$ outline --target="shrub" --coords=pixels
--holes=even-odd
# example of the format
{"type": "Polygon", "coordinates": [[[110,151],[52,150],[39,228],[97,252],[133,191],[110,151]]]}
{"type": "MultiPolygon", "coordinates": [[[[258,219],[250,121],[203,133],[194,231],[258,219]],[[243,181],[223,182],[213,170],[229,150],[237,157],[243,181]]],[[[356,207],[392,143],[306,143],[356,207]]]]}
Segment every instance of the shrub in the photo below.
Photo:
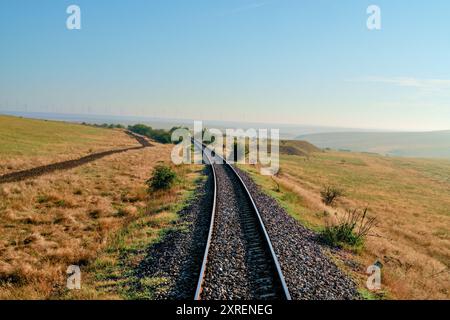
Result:
{"type": "Polygon", "coordinates": [[[342,190],[336,187],[332,186],[325,186],[321,191],[321,197],[324,204],[328,205],[332,205],[335,201],[336,200],[344,194],[342,190]]]}
{"type": "Polygon", "coordinates": [[[151,178],[146,182],[149,187],[149,191],[154,190],[152,191],[161,190],[166,190],[171,188],[176,178],[176,174],[170,167],[163,165],[159,165],[154,168],[151,178]]]}
{"type": "Polygon", "coordinates": [[[376,223],[376,218],[372,217],[371,218],[367,217],[367,213],[368,209],[367,208],[362,211],[354,210],[348,210],[343,217],[337,217],[337,220],[333,223],[328,222],[321,234],[321,236],[325,243],[334,246],[342,247],[344,245],[354,246],[355,247],[362,246],[365,238],[376,223]]]}

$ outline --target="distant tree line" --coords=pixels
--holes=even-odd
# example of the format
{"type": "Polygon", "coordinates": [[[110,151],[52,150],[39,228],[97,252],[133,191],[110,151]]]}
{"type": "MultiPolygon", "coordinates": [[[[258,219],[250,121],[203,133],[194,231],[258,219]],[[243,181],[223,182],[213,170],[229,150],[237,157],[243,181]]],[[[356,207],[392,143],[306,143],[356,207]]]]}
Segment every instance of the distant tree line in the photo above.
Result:
{"type": "MultiPolygon", "coordinates": [[[[129,131],[145,136],[154,140],[160,143],[167,144],[172,143],[171,138],[173,132],[177,129],[182,127],[173,127],[169,130],[159,129],[153,129],[152,127],[142,124],[136,124],[134,125],[129,125],[127,128],[129,131]]],[[[91,124],[84,122],[81,124],[100,128],[114,129],[118,128],[119,129],[125,129],[126,127],[120,124],[109,124],[105,123],[101,124],[91,124]]]]}
{"type": "Polygon", "coordinates": [[[126,127],[120,124],[109,124],[105,123],[101,124],[89,124],[85,122],[82,122],[82,125],[86,125],[101,128],[105,128],[114,129],[116,128],[123,129],[126,127]]]}
{"type": "Polygon", "coordinates": [[[171,138],[173,132],[180,127],[173,127],[169,130],[159,129],[153,129],[152,127],[144,125],[145,124],[135,124],[137,125],[128,126],[128,130],[129,130],[135,133],[145,136],[154,140],[160,143],[162,143],[167,144],[172,143],[171,138]]]}

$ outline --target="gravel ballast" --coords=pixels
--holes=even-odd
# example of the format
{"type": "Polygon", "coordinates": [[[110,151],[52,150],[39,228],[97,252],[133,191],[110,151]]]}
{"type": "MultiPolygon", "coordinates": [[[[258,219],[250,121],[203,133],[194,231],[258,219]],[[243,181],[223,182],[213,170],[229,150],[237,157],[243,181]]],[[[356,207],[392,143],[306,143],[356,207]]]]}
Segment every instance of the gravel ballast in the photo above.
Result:
{"type": "MultiPolygon", "coordinates": [[[[248,188],[259,210],[270,238],[292,298],[296,300],[330,300],[355,299],[359,297],[355,283],[338,268],[324,253],[315,233],[302,226],[279,205],[276,200],[264,193],[244,171],[236,169],[248,188]]],[[[198,187],[193,200],[179,213],[180,217],[173,231],[169,231],[160,242],[149,248],[147,256],[136,271],[137,276],[142,278],[151,277],[165,279],[153,298],[158,299],[193,299],[204,254],[211,216],[213,192],[213,185],[211,167],[207,166],[205,171],[208,175],[207,181],[198,187]]],[[[220,165],[215,165],[218,182],[217,207],[213,234],[203,286],[202,299],[215,299],[232,300],[257,298],[252,291],[251,268],[246,261],[246,240],[239,218],[244,206],[244,201],[234,185],[237,181],[229,177],[231,170],[220,165]]]]}
{"type": "Polygon", "coordinates": [[[320,245],[317,240],[317,235],[300,224],[283,209],[275,199],[264,193],[244,171],[236,169],[249,190],[259,210],[279,261],[292,298],[296,300],[330,300],[355,299],[359,296],[354,282],[347,276],[323,253],[320,245]]]}
{"type": "Polygon", "coordinates": [[[223,165],[214,165],[218,182],[217,205],[215,217],[214,230],[208,257],[208,260],[201,299],[212,300],[227,300],[260,299],[262,295],[261,291],[276,297],[277,288],[272,290],[273,279],[262,279],[256,276],[259,268],[270,274],[274,272],[269,263],[262,254],[259,263],[250,263],[252,257],[249,248],[252,245],[256,246],[261,240],[255,238],[249,239],[248,235],[253,233],[253,223],[248,224],[244,218],[248,212],[253,213],[243,190],[238,183],[234,175],[228,167],[223,165]],[[258,291],[258,281],[269,281],[267,292],[263,290],[258,291]]]}

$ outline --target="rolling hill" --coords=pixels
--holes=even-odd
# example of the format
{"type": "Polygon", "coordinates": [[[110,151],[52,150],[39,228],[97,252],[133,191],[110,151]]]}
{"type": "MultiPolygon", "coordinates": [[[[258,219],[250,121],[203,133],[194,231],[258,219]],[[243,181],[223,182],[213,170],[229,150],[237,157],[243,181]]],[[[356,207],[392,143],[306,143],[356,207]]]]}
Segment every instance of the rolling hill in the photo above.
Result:
{"type": "Polygon", "coordinates": [[[136,145],[135,139],[131,138],[122,131],[118,130],[98,128],[77,124],[55,121],[39,120],[0,115],[0,174],[2,174],[80,157],[96,152],[133,146],[136,145]]]}
{"type": "Polygon", "coordinates": [[[293,140],[282,140],[280,143],[280,154],[291,155],[304,156],[308,156],[312,153],[317,152],[321,152],[323,151],[310,143],[305,141],[293,140]]]}
{"type": "MultiPolygon", "coordinates": [[[[132,281],[134,277],[127,277],[133,270],[133,262],[126,270],[124,261],[141,261],[138,253],[160,239],[161,232],[173,227],[180,205],[191,195],[201,174],[201,169],[196,166],[173,167],[179,180],[169,191],[150,195],[146,184],[157,164],[170,165],[171,145],[155,143],[151,146],[108,155],[83,164],[28,177],[14,182],[0,182],[0,300],[11,299],[117,299],[130,298],[119,295],[122,291],[110,288],[122,288],[124,281],[132,281]],[[83,269],[81,290],[66,290],[67,279],[66,270],[69,265],[80,265],[83,269]],[[115,280],[104,286],[104,275],[114,274],[115,280]]],[[[104,150],[114,150],[140,145],[137,141],[119,129],[106,129],[70,123],[0,116],[0,175],[95,154],[104,150]]]]}
{"type": "Polygon", "coordinates": [[[370,152],[390,156],[414,157],[429,158],[450,158],[450,130],[448,131],[422,132],[388,132],[384,133],[376,132],[361,132],[357,133],[353,132],[322,133],[297,136],[297,139],[307,141],[321,148],[328,148],[337,150],[341,150],[363,152],[370,152]]]}
{"type": "Polygon", "coordinates": [[[321,231],[338,212],[368,209],[368,216],[376,218],[377,223],[365,242],[363,250],[351,256],[354,261],[350,263],[344,262],[346,270],[355,277],[364,289],[367,278],[366,267],[376,261],[383,263],[382,290],[379,297],[403,299],[448,299],[450,279],[448,271],[450,252],[450,159],[427,159],[388,157],[372,154],[326,150],[322,152],[314,152],[307,158],[296,155],[280,154],[280,173],[275,177],[262,176],[256,166],[243,166],[266,193],[274,197],[292,216],[303,224],[315,230],[321,231]],[[337,186],[345,194],[331,207],[324,206],[321,192],[328,186],[337,186]]]}

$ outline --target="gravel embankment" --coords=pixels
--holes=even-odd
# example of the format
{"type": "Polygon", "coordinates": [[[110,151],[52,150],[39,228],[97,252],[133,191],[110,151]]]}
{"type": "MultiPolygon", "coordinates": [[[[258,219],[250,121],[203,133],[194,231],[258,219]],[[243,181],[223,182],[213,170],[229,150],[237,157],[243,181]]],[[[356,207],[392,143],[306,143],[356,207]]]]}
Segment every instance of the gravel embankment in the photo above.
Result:
{"type": "Polygon", "coordinates": [[[155,299],[183,299],[192,300],[194,297],[204,253],[208,234],[212,208],[213,188],[213,181],[210,167],[206,167],[205,171],[208,175],[208,179],[206,183],[201,183],[195,192],[195,196],[185,208],[179,212],[180,219],[176,222],[174,231],[169,231],[164,237],[161,242],[155,244],[148,249],[147,255],[135,272],[136,276],[140,278],[149,277],[165,278],[167,281],[162,283],[156,290],[156,294],[155,299]]]}
{"type": "Polygon", "coordinates": [[[316,300],[357,299],[358,295],[355,283],[340,270],[323,252],[317,241],[317,235],[301,225],[282,208],[276,200],[262,192],[249,176],[241,170],[237,169],[248,188],[261,214],[275,251],[278,258],[289,290],[293,299],[316,300]]]}

